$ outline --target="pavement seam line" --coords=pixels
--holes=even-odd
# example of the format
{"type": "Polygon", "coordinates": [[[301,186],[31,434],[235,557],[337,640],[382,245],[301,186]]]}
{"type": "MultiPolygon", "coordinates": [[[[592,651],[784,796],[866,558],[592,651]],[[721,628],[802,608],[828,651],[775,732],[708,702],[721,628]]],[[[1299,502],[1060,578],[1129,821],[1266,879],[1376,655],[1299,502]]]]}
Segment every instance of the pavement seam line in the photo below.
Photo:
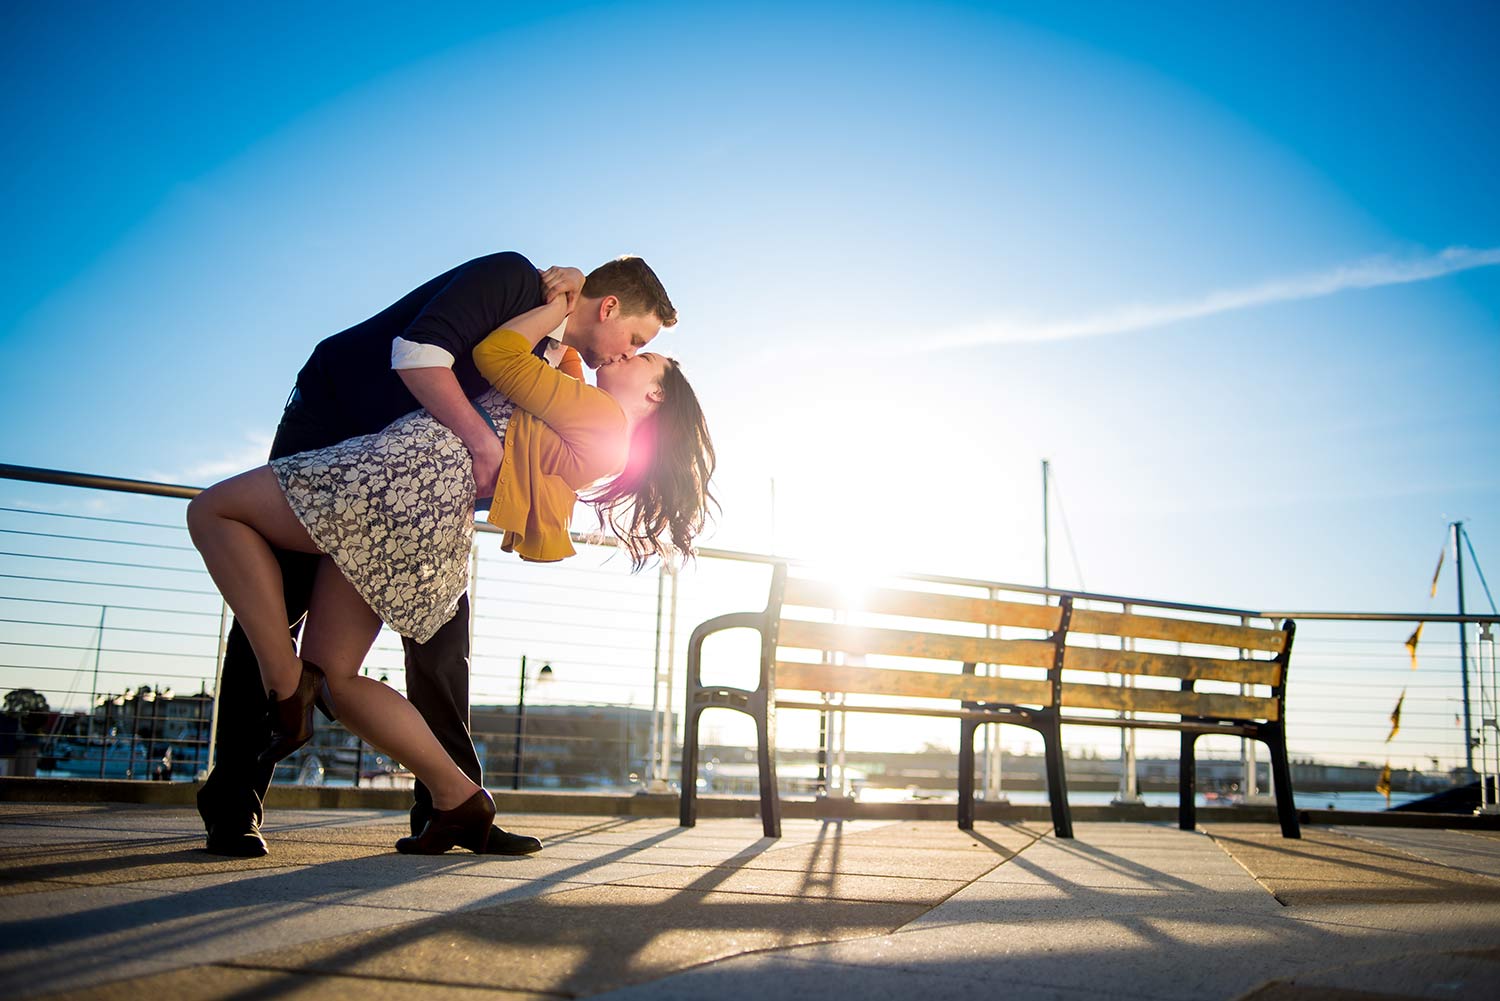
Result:
{"type": "Polygon", "coordinates": [[[1014,859],[1026,850],[1051,833],[1053,829],[1049,826],[1008,857],[1002,859],[992,866],[943,897],[942,899],[931,905],[920,914],[903,924],[897,927],[894,931],[886,934],[893,934],[922,918],[944,904],[954,896],[1014,859]]]}
{"type": "Polygon", "coordinates": [[[1361,835],[1346,831],[1336,831],[1331,833],[1340,834],[1347,838],[1365,843],[1379,848],[1398,851],[1427,864],[1446,869],[1452,869],[1471,874],[1495,881],[1500,881],[1500,877],[1494,874],[1452,863],[1446,863],[1417,853],[1406,847],[1372,839],[1361,835]]]}
{"type": "Polygon", "coordinates": [[[1258,885],[1282,907],[1286,908],[1290,905],[1278,895],[1240,859],[1232,852],[1215,836],[1210,832],[1203,832],[1222,852],[1251,877],[1254,882],[1258,885]]]}

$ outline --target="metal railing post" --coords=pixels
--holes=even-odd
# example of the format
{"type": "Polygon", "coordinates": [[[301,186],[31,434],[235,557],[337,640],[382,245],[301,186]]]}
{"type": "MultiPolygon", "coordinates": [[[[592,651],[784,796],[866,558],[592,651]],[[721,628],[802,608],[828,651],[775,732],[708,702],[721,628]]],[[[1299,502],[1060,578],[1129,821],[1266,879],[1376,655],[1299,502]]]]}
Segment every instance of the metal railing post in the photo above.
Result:
{"type": "Polygon", "coordinates": [[[1481,799],[1477,813],[1483,815],[1500,814],[1500,690],[1497,675],[1496,650],[1491,625],[1485,622],[1481,628],[1478,645],[1478,677],[1480,692],[1481,799]]]}
{"type": "MultiPolygon", "coordinates": [[[[661,755],[661,735],[664,730],[661,714],[662,694],[661,662],[663,638],[663,621],[667,571],[664,563],[659,566],[658,574],[652,676],[652,704],[648,745],[649,762],[646,788],[653,793],[667,793],[667,771],[661,755]]],[[[665,698],[670,704],[671,693],[669,688],[665,698]]]]}
{"type": "MultiPolygon", "coordinates": [[[[1241,784],[1242,794],[1246,802],[1258,794],[1257,757],[1257,741],[1249,738],[1240,737],[1241,751],[1242,779],[1241,784]]],[[[1240,695],[1248,697],[1253,694],[1253,686],[1249,684],[1240,684],[1240,695]]],[[[1242,648],[1238,652],[1241,659],[1250,659],[1250,651],[1242,648]]],[[[1248,616],[1241,616],[1241,626],[1248,628],[1252,619],[1248,616]]]]}
{"type": "MultiPolygon", "coordinates": [[[[1004,801],[1003,786],[1003,748],[999,723],[983,727],[984,739],[984,766],[983,785],[986,802],[997,803],[1004,801]]],[[[987,623],[986,634],[988,638],[999,639],[1003,637],[1003,627],[987,623]]],[[[999,590],[991,586],[987,592],[991,601],[999,600],[999,590]]],[[[998,665],[990,664],[987,668],[988,676],[997,676],[1000,672],[998,665]]]]}
{"type": "MultiPolygon", "coordinates": [[[[1118,795],[1113,804],[1118,805],[1140,803],[1142,799],[1138,787],[1136,745],[1137,732],[1135,727],[1121,727],[1121,772],[1118,795]]],[[[1121,651],[1133,651],[1135,646],[1134,637],[1121,637],[1121,651]]],[[[1134,675],[1121,674],[1121,687],[1128,689],[1135,687],[1134,675]]],[[[1120,719],[1127,720],[1135,718],[1133,711],[1120,711],[1120,719]]],[[[1121,606],[1122,615],[1132,615],[1132,605],[1126,603],[1121,606]]]]}
{"type": "Polygon", "coordinates": [[[213,688],[213,701],[210,719],[205,774],[212,771],[215,761],[216,738],[221,701],[222,673],[227,650],[227,639],[231,619],[227,602],[221,602],[220,627],[216,654],[215,681],[213,688]]]}
{"type": "Polygon", "coordinates": [[[671,774],[672,748],[675,737],[672,702],[675,673],[676,639],[678,624],[679,593],[678,586],[678,570],[674,567],[668,570],[670,578],[670,595],[668,621],[668,645],[666,678],[660,738],[660,752],[663,777],[671,774]]]}

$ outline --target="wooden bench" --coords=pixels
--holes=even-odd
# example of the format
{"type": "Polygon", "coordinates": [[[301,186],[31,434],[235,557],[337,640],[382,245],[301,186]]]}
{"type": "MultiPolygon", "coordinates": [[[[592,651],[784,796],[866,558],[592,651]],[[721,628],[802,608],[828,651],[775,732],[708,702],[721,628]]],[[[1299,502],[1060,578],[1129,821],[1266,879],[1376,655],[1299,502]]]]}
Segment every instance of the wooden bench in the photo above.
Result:
{"type": "Polygon", "coordinates": [[[969,830],[974,823],[975,734],[984,723],[1010,723],[1036,730],[1043,739],[1052,822],[1057,837],[1072,837],[1060,726],[1069,724],[1178,731],[1181,735],[1179,823],[1187,831],[1196,827],[1195,741],[1206,734],[1241,736],[1261,741],[1269,747],[1278,816],[1284,837],[1300,838],[1284,732],[1285,679],[1296,626],[1289,620],[1279,629],[1075,607],[1075,597],[1063,595],[1057,605],[999,600],[896,587],[866,590],[854,596],[828,581],[791,577],[784,562],[775,566],[766,610],[717,616],[697,626],[689,642],[680,813],[682,826],[695,825],[699,719],[704,709],[722,707],[748,713],[756,723],[762,821],[767,836],[780,837],[780,811],[775,764],[776,710],[791,708],[944,717],[960,720],[958,827],[969,830]],[[754,690],[702,684],[702,650],[707,637],[732,629],[750,629],[760,634],[759,683],[754,690]],[[1036,638],[996,638],[998,627],[1031,631],[1036,638]],[[881,704],[848,703],[847,696],[898,697],[881,704]],[[821,693],[823,702],[786,697],[788,693],[821,693]],[[861,663],[870,658],[898,662],[899,667],[861,663]],[[1217,691],[1196,690],[1198,683],[1219,683],[1217,691]],[[1142,679],[1169,679],[1167,688],[1142,679]],[[978,674],[977,665],[991,665],[989,674],[978,674]]]}

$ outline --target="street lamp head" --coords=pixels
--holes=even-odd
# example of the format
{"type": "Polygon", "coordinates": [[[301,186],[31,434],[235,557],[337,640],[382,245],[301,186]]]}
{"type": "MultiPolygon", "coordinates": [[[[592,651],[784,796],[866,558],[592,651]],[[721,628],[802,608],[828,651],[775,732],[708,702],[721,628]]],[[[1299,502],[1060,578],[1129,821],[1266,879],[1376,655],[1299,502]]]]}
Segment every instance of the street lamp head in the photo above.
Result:
{"type": "Polygon", "coordinates": [[[537,678],[538,681],[550,680],[554,672],[549,663],[547,663],[539,670],[537,678]]]}

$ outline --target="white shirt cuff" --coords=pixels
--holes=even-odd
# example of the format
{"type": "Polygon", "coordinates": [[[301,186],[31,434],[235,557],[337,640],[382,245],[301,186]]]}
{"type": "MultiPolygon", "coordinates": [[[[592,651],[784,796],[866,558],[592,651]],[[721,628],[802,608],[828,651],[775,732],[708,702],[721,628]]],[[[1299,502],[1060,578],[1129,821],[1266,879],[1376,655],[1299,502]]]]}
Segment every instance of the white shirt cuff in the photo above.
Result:
{"type": "Polygon", "coordinates": [[[547,362],[554,368],[560,363],[565,353],[565,348],[561,341],[565,331],[567,321],[566,317],[547,336],[548,345],[544,350],[544,356],[547,362]]]}
{"type": "Polygon", "coordinates": [[[413,342],[397,336],[392,343],[391,368],[395,370],[439,367],[452,368],[455,363],[455,357],[448,351],[435,345],[413,342]]]}

